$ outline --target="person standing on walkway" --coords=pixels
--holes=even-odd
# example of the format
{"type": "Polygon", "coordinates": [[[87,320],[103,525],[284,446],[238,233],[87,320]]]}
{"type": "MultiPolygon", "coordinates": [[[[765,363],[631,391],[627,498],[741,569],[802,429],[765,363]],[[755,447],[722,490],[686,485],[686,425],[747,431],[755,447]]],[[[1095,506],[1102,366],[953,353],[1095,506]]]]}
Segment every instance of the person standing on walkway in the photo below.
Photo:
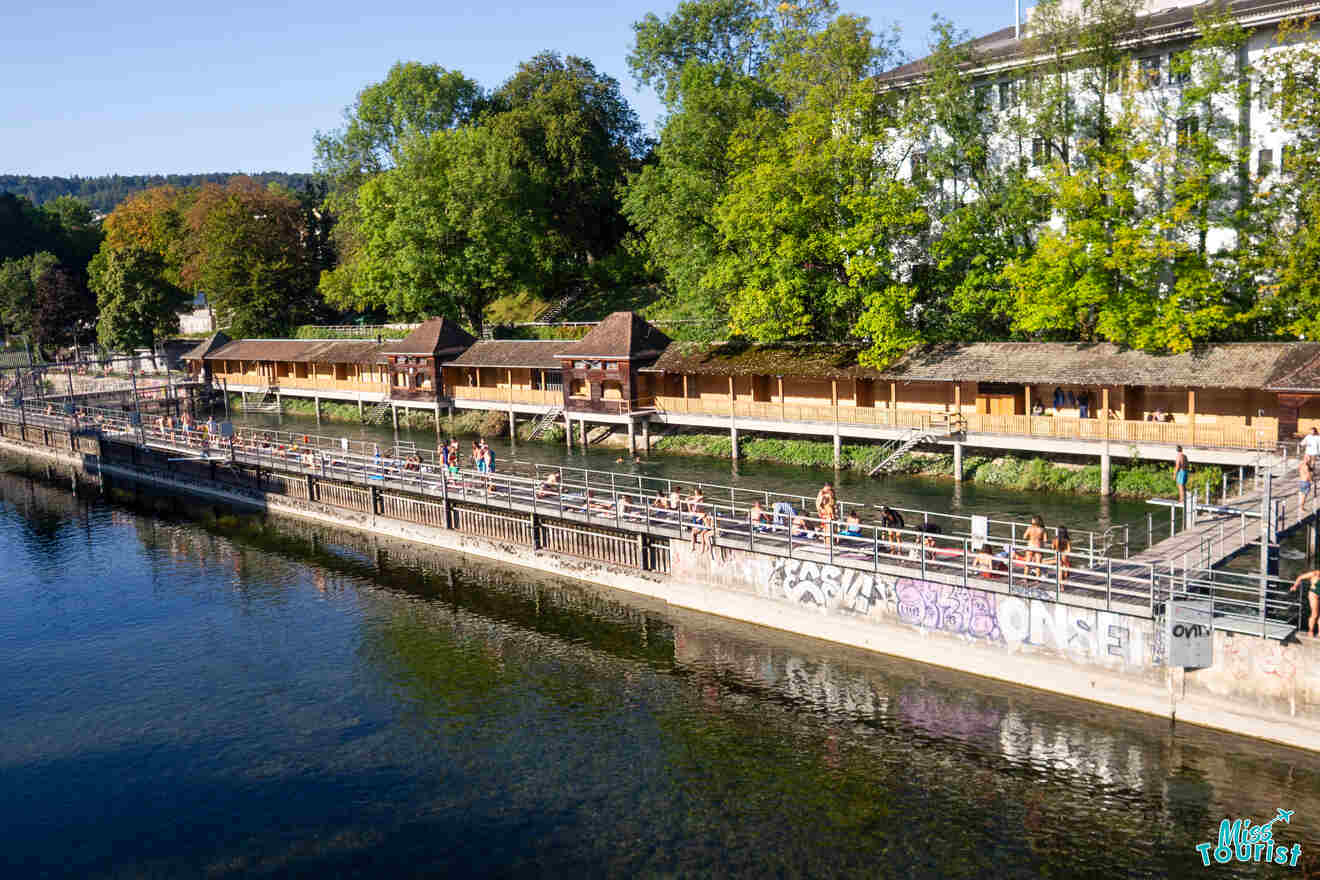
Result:
{"type": "Polygon", "coordinates": [[[1304,506],[1309,499],[1310,494],[1312,490],[1313,474],[1313,467],[1309,456],[1303,456],[1299,463],[1299,507],[1304,506]]]}
{"type": "Polygon", "coordinates": [[[1320,570],[1312,570],[1303,573],[1297,577],[1289,592],[1296,592],[1304,580],[1310,580],[1310,585],[1307,591],[1307,595],[1309,602],[1308,634],[1315,638],[1320,632],[1320,570]]]}
{"type": "Polygon", "coordinates": [[[1188,463],[1188,459],[1181,445],[1176,446],[1177,455],[1175,461],[1175,482],[1177,486],[1179,504],[1185,503],[1186,490],[1189,468],[1188,463]]]}
{"type": "Polygon", "coordinates": [[[1314,466],[1317,457],[1320,457],[1320,430],[1313,426],[1302,442],[1302,452],[1304,457],[1309,460],[1309,463],[1314,466]]]}
{"type": "Polygon", "coordinates": [[[1029,576],[1040,577],[1041,571],[1040,566],[1043,560],[1043,550],[1047,537],[1043,520],[1038,514],[1031,518],[1031,524],[1024,534],[1024,538],[1027,542],[1029,549],[1027,555],[1027,561],[1035,565],[1028,572],[1029,576]]]}

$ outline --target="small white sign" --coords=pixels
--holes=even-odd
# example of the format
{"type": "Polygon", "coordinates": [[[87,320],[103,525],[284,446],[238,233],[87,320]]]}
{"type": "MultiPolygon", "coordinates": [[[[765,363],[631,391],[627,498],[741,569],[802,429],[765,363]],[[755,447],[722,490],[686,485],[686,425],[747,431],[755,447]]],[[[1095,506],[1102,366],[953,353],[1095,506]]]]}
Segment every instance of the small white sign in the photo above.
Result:
{"type": "Polygon", "coordinates": [[[1169,667],[1206,668],[1212,665],[1213,660],[1212,615],[1210,600],[1178,600],[1168,603],[1166,615],[1166,636],[1168,647],[1168,663],[1169,667]]]}

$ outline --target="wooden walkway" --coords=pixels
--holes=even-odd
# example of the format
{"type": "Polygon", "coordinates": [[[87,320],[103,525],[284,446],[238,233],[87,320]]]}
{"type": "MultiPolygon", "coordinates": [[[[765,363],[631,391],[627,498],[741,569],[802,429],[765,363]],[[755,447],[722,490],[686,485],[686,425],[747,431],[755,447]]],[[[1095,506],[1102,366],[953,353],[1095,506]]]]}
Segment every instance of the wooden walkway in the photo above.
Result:
{"type": "MultiPolygon", "coordinates": [[[[1259,517],[1263,490],[1254,490],[1198,511],[1195,524],[1131,557],[1130,561],[1158,565],[1174,564],[1181,568],[1198,569],[1211,569],[1248,550],[1259,552],[1262,527],[1259,517]],[[1232,510],[1244,512],[1236,515],[1232,510]]],[[[1320,504],[1314,496],[1303,506],[1296,491],[1296,480],[1281,478],[1273,482],[1275,505],[1274,520],[1271,524],[1271,543],[1277,543],[1279,539],[1305,524],[1320,508],[1320,504]]]]}

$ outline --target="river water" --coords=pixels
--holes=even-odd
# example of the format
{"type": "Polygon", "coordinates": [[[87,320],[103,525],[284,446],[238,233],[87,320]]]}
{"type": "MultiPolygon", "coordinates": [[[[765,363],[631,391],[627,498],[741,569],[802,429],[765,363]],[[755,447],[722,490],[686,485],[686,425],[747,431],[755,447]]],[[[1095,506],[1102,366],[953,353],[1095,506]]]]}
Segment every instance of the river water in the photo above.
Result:
{"type": "MultiPolygon", "coordinates": [[[[360,876],[1205,877],[1195,845],[1214,840],[1225,816],[1268,820],[1278,807],[1296,811],[1274,838],[1303,847],[1299,868],[1273,874],[1303,877],[1320,867],[1320,756],[1167,722],[671,609],[634,596],[303,524],[239,515],[191,500],[71,492],[66,482],[28,475],[10,458],[0,476],[0,552],[5,560],[0,617],[0,842],[10,877],[360,876]]],[[[1225,865],[1213,876],[1261,876],[1254,866],[1225,865]]]]}

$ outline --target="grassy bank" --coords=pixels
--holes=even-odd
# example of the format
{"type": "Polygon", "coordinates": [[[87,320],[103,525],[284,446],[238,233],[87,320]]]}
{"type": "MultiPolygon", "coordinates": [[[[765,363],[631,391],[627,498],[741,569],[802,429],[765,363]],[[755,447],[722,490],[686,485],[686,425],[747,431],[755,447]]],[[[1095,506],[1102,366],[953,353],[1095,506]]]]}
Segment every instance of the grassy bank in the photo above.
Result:
{"type": "MultiPolygon", "coordinates": [[[[964,459],[964,480],[976,484],[1028,491],[1046,491],[1100,494],[1100,464],[1077,464],[1054,462],[1039,457],[1011,455],[992,457],[968,455],[964,459]]],[[[833,468],[833,446],[831,441],[752,437],[740,440],[740,459],[752,462],[766,462],[816,468],[833,468]]],[[[1114,461],[1111,472],[1111,488],[1113,495],[1137,498],[1177,495],[1172,468],[1166,464],[1114,461]]],[[[728,459],[732,449],[728,435],[680,434],[653,441],[652,451],[670,454],[704,455],[728,459]]],[[[953,478],[953,454],[916,452],[903,455],[894,465],[892,473],[939,478],[953,478]]],[[[867,444],[842,444],[841,467],[866,473],[885,459],[884,447],[867,444]]],[[[1223,472],[1219,467],[1194,467],[1188,487],[1204,494],[1207,487],[1219,487],[1223,472]]]]}

